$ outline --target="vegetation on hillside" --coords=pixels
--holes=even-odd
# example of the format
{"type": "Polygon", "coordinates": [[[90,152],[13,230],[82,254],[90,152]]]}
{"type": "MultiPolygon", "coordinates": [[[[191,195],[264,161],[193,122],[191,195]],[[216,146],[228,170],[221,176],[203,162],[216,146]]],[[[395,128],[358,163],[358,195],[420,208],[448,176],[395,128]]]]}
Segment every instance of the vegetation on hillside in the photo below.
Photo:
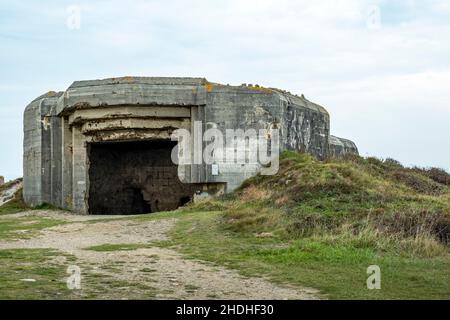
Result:
{"type": "Polygon", "coordinates": [[[357,157],[319,161],[309,155],[287,152],[282,155],[279,174],[272,176],[257,176],[249,179],[233,194],[223,198],[194,204],[187,208],[173,231],[170,244],[190,256],[235,268],[245,275],[265,275],[277,282],[316,288],[327,298],[342,299],[450,299],[450,240],[450,200],[449,175],[440,169],[405,168],[395,160],[357,157]],[[371,264],[380,266],[382,274],[382,290],[367,290],[367,269],[371,264]]]}
{"type": "Polygon", "coordinates": [[[378,250],[389,250],[404,254],[427,256],[447,255],[450,242],[450,175],[443,170],[433,169],[406,168],[393,159],[383,160],[353,156],[342,160],[333,159],[325,162],[316,160],[310,155],[291,152],[285,152],[282,156],[279,174],[272,176],[258,176],[248,179],[235,194],[224,199],[198,204],[193,207],[211,210],[224,210],[224,227],[234,231],[260,234],[269,233],[282,239],[297,239],[312,237],[320,241],[336,243],[351,243],[358,247],[372,247],[378,250]]]}
{"type": "MultiPolygon", "coordinates": [[[[306,154],[286,152],[281,157],[279,174],[272,176],[256,176],[246,181],[235,193],[217,199],[196,203],[172,212],[151,214],[125,218],[138,221],[158,219],[177,219],[177,224],[171,232],[169,240],[150,244],[177,249],[188,256],[236,269],[244,275],[267,277],[281,284],[318,289],[323,298],[349,299],[450,299],[450,175],[440,168],[406,168],[395,160],[357,157],[320,161],[306,154]],[[380,265],[382,276],[382,290],[367,290],[367,269],[371,265],[380,265]]],[[[31,224],[14,217],[3,216],[3,239],[18,238],[18,231],[30,229],[25,235],[34,235],[34,231],[47,227],[45,220],[31,224]]],[[[133,250],[142,246],[122,244],[118,245],[105,244],[87,249],[98,251],[133,250]]]]}

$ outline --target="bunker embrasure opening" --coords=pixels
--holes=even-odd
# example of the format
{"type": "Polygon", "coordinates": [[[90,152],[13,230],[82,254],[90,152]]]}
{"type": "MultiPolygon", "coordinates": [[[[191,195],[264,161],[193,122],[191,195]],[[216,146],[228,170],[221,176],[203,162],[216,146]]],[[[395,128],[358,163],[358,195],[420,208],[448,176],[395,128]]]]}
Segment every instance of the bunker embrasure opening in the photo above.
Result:
{"type": "Polygon", "coordinates": [[[89,214],[140,214],[173,210],[193,199],[194,186],[180,182],[177,171],[178,167],[171,160],[171,152],[176,142],[163,140],[155,141],[91,143],[88,148],[89,166],[89,214]]]}

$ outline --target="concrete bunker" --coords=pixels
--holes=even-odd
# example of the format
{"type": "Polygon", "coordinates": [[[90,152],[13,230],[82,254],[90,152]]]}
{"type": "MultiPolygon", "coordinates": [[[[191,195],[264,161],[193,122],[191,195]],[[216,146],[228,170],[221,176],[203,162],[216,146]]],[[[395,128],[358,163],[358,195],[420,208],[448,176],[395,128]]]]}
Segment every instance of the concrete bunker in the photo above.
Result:
{"type": "Polygon", "coordinates": [[[196,186],[182,183],[178,177],[178,166],[171,161],[171,150],[176,146],[176,142],[168,140],[147,140],[141,141],[92,143],[88,145],[89,180],[88,202],[89,214],[138,214],[174,210],[192,200],[196,186]]]}
{"type": "MultiPolygon", "coordinates": [[[[170,153],[176,142],[171,141],[171,134],[178,129],[187,130],[196,144],[205,146],[201,131],[213,127],[223,133],[227,130],[260,130],[279,129],[279,150],[295,150],[312,154],[320,159],[359,152],[353,142],[330,135],[330,118],[325,108],[306,99],[303,95],[299,96],[279,89],[248,85],[234,86],[212,83],[202,78],[123,77],[98,80],[76,81],[65,92],[49,92],[35,99],[26,107],[24,115],[24,200],[30,207],[46,203],[82,214],[134,214],[173,210],[191,200],[232,192],[246,179],[257,174],[263,168],[257,160],[243,164],[219,158],[213,163],[193,163],[176,166],[171,162],[170,153]]],[[[232,149],[237,152],[237,148],[225,146],[226,150],[232,149]]]]}

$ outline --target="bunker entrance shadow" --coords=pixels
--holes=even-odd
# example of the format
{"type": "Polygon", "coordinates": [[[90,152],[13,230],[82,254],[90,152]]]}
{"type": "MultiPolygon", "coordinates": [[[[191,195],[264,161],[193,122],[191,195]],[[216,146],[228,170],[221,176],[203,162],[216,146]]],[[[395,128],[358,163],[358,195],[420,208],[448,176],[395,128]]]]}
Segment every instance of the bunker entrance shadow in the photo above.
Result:
{"type": "Polygon", "coordinates": [[[190,201],[195,191],[195,185],[181,183],[178,177],[178,168],[171,160],[171,152],[176,143],[168,140],[157,140],[153,141],[92,143],[88,145],[89,166],[89,194],[88,199],[89,213],[98,215],[139,214],[173,210],[190,201]]]}

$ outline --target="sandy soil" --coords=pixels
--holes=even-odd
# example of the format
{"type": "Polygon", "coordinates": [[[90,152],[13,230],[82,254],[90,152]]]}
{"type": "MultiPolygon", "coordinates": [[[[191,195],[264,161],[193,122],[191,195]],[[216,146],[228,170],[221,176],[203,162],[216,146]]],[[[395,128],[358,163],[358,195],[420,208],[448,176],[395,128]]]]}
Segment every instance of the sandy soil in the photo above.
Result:
{"type": "MultiPolygon", "coordinates": [[[[76,264],[81,267],[82,289],[78,291],[77,296],[83,299],[88,293],[101,292],[101,298],[113,298],[117,299],[136,298],[179,299],[317,299],[318,293],[315,289],[281,287],[263,278],[247,278],[240,275],[235,271],[200,261],[189,260],[174,250],[156,246],[124,251],[97,252],[85,248],[105,244],[146,244],[167,239],[167,233],[175,223],[176,219],[165,219],[143,222],[139,222],[128,219],[89,222],[93,220],[109,218],[104,216],[78,216],[56,211],[34,211],[17,214],[15,216],[39,216],[65,220],[71,223],[46,229],[33,239],[8,242],[0,241],[0,249],[27,248],[54,248],[73,255],[77,258],[76,264]],[[96,280],[95,283],[90,281],[92,274],[98,279],[105,277],[112,281],[109,287],[96,280]]],[[[60,263],[65,263],[65,258],[61,256],[60,263]]]]}

